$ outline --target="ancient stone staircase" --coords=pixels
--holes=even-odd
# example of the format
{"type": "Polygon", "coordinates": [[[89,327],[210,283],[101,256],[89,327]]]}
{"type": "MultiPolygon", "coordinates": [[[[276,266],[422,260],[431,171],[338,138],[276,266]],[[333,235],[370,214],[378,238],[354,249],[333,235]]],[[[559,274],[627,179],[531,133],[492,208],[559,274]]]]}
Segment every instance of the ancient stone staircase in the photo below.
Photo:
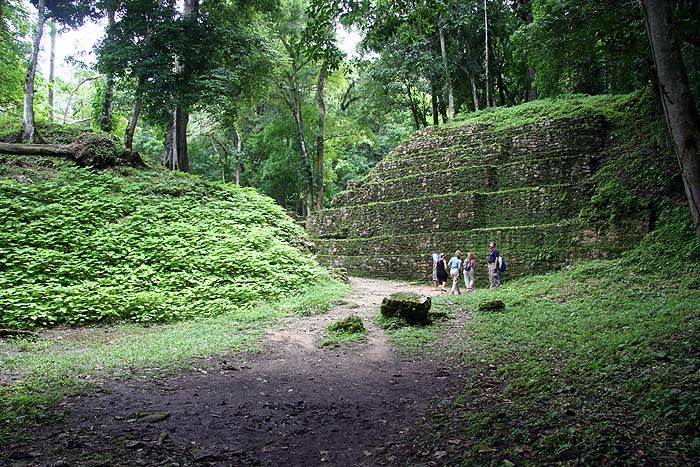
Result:
{"type": "Polygon", "coordinates": [[[482,284],[485,279],[485,258],[490,240],[495,240],[509,265],[508,276],[546,272],[578,259],[614,256],[638,240],[642,234],[640,229],[616,229],[611,225],[602,235],[600,229],[582,225],[577,221],[580,210],[589,202],[593,189],[591,178],[602,161],[608,157],[609,141],[606,119],[597,116],[546,121],[505,129],[497,129],[488,125],[469,125],[426,129],[418,132],[377,165],[365,179],[349,185],[348,190],[337,195],[330,208],[307,220],[307,229],[317,245],[319,261],[330,265],[346,267],[351,274],[423,279],[431,273],[430,252],[437,251],[450,255],[457,249],[475,252],[482,284]]]}

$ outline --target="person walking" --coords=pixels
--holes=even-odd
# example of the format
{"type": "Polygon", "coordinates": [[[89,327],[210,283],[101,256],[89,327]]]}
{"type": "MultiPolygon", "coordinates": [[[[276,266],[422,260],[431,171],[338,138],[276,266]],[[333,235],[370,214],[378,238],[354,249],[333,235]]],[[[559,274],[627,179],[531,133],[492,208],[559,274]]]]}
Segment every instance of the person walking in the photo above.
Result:
{"type": "Polygon", "coordinates": [[[499,251],[496,247],[496,243],[492,240],[489,245],[489,249],[490,251],[487,258],[488,273],[489,275],[490,289],[493,289],[499,286],[498,279],[498,259],[500,255],[499,251]]]}
{"type": "Polygon", "coordinates": [[[448,278],[447,271],[447,267],[445,259],[445,253],[440,253],[438,261],[436,264],[436,271],[437,283],[441,292],[445,292],[445,286],[448,278]]]}
{"type": "Polygon", "coordinates": [[[448,263],[452,280],[452,285],[451,294],[461,294],[459,287],[459,278],[462,267],[461,251],[456,249],[454,256],[450,259],[448,263]]]}
{"type": "Polygon", "coordinates": [[[463,267],[463,272],[465,284],[466,289],[468,292],[473,290],[474,281],[476,264],[475,263],[475,255],[473,252],[469,252],[464,262],[463,267]]]}
{"type": "Polygon", "coordinates": [[[438,261],[440,261],[440,259],[439,254],[435,252],[431,254],[432,260],[432,274],[433,286],[433,290],[436,291],[438,290],[437,265],[438,261]]]}

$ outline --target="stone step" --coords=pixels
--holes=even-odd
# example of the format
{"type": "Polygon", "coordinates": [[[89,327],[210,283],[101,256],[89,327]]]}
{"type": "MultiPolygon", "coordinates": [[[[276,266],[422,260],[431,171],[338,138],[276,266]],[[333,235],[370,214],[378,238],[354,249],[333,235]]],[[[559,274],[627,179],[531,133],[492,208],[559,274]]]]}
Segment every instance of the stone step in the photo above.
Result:
{"type": "Polygon", "coordinates": [[[542,154],[551,151],[568,149],[578,153],[584,152],[584,148],[589,148],[593,151],[598,151],[606,142],[606,125],[603,117],[588,117],[586,118],[564,119],[535,123],[515,128],[491,130],[481,133],[469,134],[467,140],[460,139],[458,129],[448,127],[432,129],[414,133],[409,141],[399,146],[375,167],[378,173],[433,161],[437,164],[466,158],[483,163],[507,163],[513,158],[528,154],[542,154]],[[425,133],[430,135],[429,139],[425,139],[425,133]]]}
{"type": "Polygon", "coordinates": [[[521,188],[491,192],[459,192],[351,206],[345,206],[324,210],[321,216],[310,217],[307,223],[307,229],[313,238],[345,238],[403,234],[407,232],[424,233],[500,226],[556,222],[576,216],[591,196],[591,186],[587,184],[572,184],[521,188]]]}
{"type": "Polygon", "coordinates": [[[350,190],[337,194],[332,202],[331,207],[360,205],[375,202],[389,201],[426,196],[449,192],[465,192],[477,190],[481,192],[488,192],[539,185],[562,183],[572,184],[589,177],[593,174],[599,162],[594,154],[575,154],[536,160],[524,159],[504,165],[456,165],[444,170],[430,172],[427,167],[422,173],[396,178],[386,178],[382,180],[372,180],[350,190]]]}
{"type": "Polygon", "coordinates": [[[444,170],[473,166],[494,165],[498,166],[521,163],[533,163],[544,162],[550,159],[558,160],[581,155],[598,155],[601,150],[594,148],[592,143],[579,145],[578,149],[574,147],[553,147],[530,153],[521,153],[516,156],[495,152],[477,155],[471,154],[461,154],[457,152],[451,152],[424,158],[417,158],[410,161],[397,161],[393,163],[386,162],[383,166],[377,165],[370,176],[362,181],[348,186],[353,187],[359,187],[366,183],[382,181],[424,174],[444,170]]]}

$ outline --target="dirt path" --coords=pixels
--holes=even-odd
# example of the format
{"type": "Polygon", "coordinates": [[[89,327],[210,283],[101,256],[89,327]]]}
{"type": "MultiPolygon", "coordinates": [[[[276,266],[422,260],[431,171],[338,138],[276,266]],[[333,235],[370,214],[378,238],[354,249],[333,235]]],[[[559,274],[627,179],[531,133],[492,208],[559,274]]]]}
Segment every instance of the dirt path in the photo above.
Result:
{"type": "MultiPolygon", "coordinates": [[[[384,332],[371,323],[382,297],[396,291],[414,291],[436,296],[432,290],[395,282],[352,278],[352,295],[326,314],[303,318],[291,317],[285,319],[262,339],[260,352],[233,357],[212,357],[203,364],[203,369],[162,378],[136,378],[107,385],[101,392],[65,402],[67,417],[53,425],[35,429],[31,434],[34,441],[9,455],[14,459],[0,460],[0,464],[15,467],[41,465],[70,466],[174,466],[197,465],[226,466],[400,466],[417,455],[411,441],[427,415],[453,392],[462,375],[438,355],[402,356],[392,349],[384,332]],[[319,348],[318,341],[328,323],[353,314],[361,316],[369,331],[366,342],[333,349],[319,348]]],[[[426,452],[426,465],[438,465],[431,461],[432,452],[426,452]]]]}

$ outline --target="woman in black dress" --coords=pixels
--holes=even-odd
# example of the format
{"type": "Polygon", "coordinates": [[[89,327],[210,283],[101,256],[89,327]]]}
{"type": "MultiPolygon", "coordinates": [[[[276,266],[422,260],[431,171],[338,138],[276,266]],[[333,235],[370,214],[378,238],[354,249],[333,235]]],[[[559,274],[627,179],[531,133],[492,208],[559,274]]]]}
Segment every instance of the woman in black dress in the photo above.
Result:
{"type": "Polygon", "coordinates": [[[437,282],[441,292],[446,292],[445,288],[448,277],[447,271],[447,267],[444,253],[441,253],[438,260],[436,264],[437,282]]]}

